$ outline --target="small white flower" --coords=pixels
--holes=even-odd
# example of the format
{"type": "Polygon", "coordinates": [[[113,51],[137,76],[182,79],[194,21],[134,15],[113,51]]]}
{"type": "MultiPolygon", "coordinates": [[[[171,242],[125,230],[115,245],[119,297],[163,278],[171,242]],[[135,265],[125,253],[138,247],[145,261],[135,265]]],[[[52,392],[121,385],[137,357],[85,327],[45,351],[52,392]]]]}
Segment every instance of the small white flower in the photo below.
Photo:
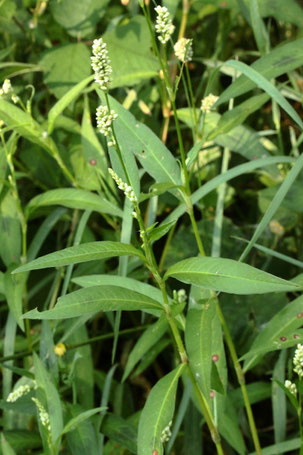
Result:
{"type": "MultiPolygon", "coordinates": [[[[110,167],[108,170],[111,176],[116,183],[119,189],[121,189],[129,200],[134,203],[137,202],[137,199],[133,190],[131,186],[124,182],[122,180],[110,167]]],[[[137,216],[132,215],[135,217],[137,216]]]]}
{"type": "Polygon", "coordinates": [[[285,380],[284,386],[285,384],[285,386],[290,392],[291,393],[295,396],[296,396],[297,392],[296,384],[295,384],[288,380],[285,380]]]}
{"type": "Polygon", "coordinates": [[[186,301],[187,297],[186,292],[184,289],[180,289],[177,293],[177,299],[178,303],[184,303],[182,302],[186,301]]]}
{"type": "Polygon", "coordinates": [[[99,129],[100,133],[109,139],[108,145],[111,146],[115,145],[115,140],[113,136],[112,127],[112,123],[118,116],[113,109],[109,113],[109,111],[108,107],[100,105],[97,109],[96,113],[97,127],[99,129]]]}
{"type": "Polygon", "coordinates": [[[164,428],[161,434],[161,436],[160,440],[162,444],[169,441],[170,438],[172,434],[171,431],[172,421],[170,421],[168,425],[164,428]]]}
{"type": "Polygon", "coordinates": [[[158,39],[162,44],[166,44],[170,37],[174,31],[175,28],[170,17],[169,18],[169,13],[166,7],[162,7],[158,5],[155,9],[157,15],[155,28],[158,35],[158,39]]]}
{"type": "Polygon", "coordinates": [[[12,403],[16,401],[21,397],[29,392],[32,388],[30,385],[26,384],[27,385],[22,385],[20,386],[15,390],[9,394],[6,401],[12,403]]]}
{"type": "Polygon", "coordinates": [[[201,105],[201,111],[205,113],[209,113],[214,105],[218,99],[218,96],[212,95],[214,94],[210,94],[202,100],[201,105]]]}
{"type": "Polygon", "coordinates": [[[3,94],[6,94],[4,95],[11,93],[13,91],[12,88],[11,81],[9,79],[5,79],[3,83],[2,88],[3,94]]]}
{"type": "Polygon", "coordinates": [[[46,428],[49,433],[51,430],[50,420],[49,415],[41,403],[38,399],[33,397],[32,400],[36,405],[38,409],[39,415],[40,420],[42,425],[46,428]]]}
{"type": "Polygon", "coordinates": [[[191,61],[193,56],[192,43],[192,39],[181,38],[174,46],[174,51],[176,56],[179,60],[183,62],[187,62],[191,61]]]}
{"type": "Polygon", "coordinates": [[[303,345],[299,344],[298,343],[293,360],[294,368],[294,372],[296,372],[300,378],[303,377],[303,345]]]}
{"type": "Polygon", "coordinates": [[[112,79],[111,75],[112,73],[112,69],[110,64],[110,60],[108,57],[108,52],[106,43],[105,43],[102,38],[94,40],[92,48],[93,55],[91,58],[91,62],[92,68],[95,74],[95,80],[103,91],[107,91],[110,83],[112,79]]]}

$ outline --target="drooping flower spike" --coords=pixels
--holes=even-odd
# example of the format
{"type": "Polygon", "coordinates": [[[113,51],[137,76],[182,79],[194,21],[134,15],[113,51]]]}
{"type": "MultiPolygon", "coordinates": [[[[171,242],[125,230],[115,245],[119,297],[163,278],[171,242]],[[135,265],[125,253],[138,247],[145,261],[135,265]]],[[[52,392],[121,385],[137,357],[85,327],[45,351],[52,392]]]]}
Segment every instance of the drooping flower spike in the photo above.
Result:
{"type": "Polygon", "coordinates": [[[155,9],[157,15],[155,29],[158,36],[159,41],[163,44],[166,44],[170,37],[174,31],[175,28],[169,15],[168,9],[166,7],[162,7],[158,5],[155,9]]]}
{"type": "Polygon", "coordinates": [[[110,60],[108,56],[108,52],[106,43],[105,43],[102,38],[94,40],[92,48],[93,55],[91,58],[91,62],[92,68],[95,74],[95,80],[103,91],[107,91],[109,87],[110,83],[112,79],[111,75],[112,73],[112,68],[110,64],[110,60]]]}

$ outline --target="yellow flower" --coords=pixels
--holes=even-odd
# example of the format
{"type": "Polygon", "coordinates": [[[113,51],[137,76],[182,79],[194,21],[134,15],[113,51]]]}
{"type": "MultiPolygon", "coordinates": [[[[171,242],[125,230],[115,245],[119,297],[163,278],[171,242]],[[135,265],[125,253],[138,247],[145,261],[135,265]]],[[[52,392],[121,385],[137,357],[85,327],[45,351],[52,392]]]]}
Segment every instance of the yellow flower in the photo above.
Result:
{"type": "Polygon", "coordinates": [[[54,348],[54,351],[56,355],[61,357],[62,356],[65,354],[66,350],[66,348],[64,344],[62,343],[57,344],[54,348]]]}

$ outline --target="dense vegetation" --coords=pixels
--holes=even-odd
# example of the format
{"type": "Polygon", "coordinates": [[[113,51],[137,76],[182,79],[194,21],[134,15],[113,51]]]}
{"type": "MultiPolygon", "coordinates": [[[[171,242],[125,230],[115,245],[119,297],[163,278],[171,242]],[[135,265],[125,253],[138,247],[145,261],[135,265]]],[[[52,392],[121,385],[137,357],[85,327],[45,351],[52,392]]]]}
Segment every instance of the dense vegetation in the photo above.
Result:
{"type": "Polygon", "coordinates": [[[160,2],[138,0],[1,0],[0,5],[0,139],[0,264],[2,408],[1,450],[3,454],[140,455],[260,454],[303,453],[302,405],[303,349],[303,301],[302,292],[303,244],[303,157],[300,152],[303,135],[302,109],[303,11],[299,0],[164,0],[160,2]]]}

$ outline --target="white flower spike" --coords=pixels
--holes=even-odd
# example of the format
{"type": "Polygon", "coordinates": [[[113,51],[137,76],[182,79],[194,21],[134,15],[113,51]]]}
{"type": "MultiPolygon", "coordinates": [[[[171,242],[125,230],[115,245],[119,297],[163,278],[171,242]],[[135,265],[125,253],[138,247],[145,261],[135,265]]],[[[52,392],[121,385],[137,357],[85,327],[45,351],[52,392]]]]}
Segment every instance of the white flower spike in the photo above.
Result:
{"type": "Polygon", "coordinates": [[[97,109],[96,112],[97,128],[99,129],[100,133],[104,135],[108,140],[108,145],[111,146],[115,145],[115,140],[113,136],[112,128],[112,124],[114,120],[118,117],[114,110],[109,111],[108,107],[100,105],[97,109]]]}
{"type": "Polygon", "coordinates": [[[170,37],[174,31],[175,28],[169,15],[168,9],[166,7],[162,7],[158,5],[155,9],[157,15],[155,28],[158,35],[158,39],[162,44],[166,44],[170,37]]]}
{"type": "MultiPolygon", "coordinates": [[[[127,198],[133,203],[137,202],[137,199],[133,190],[131,186],[124,182],[122,180],[113,170],[114,169],[109,168],[108,171],[111,176],[116,183],[119,189],[121,189],[124,193],[127,198]]],[[[135,218],[134,214],[133,215],[135,218]]]]}
{"type": "Polygon", "coordinates": [[[193,56],[192,43],[193,39],[181,38],[174,46],[174,51],[176,56],[180,61],[185,63],[191,61],[193,56]]]}
{"type": "Polygon", "coordinates": [[[91,62],[92,68],[95,74],[95,80],[103,91],[107,91],[110,83],[112,79],[111,75],[112,73],[112,68],[110,64],[110,60],[108,57],[108,52],[106,43],[105,43],[102,38],[94,40],[92,48],[93,55],[91,58],[91,62]]]}
{"type": "Polygon", "coordinates": [[[218,99],[218,96],[212,95],[214,94],[210,94],[204,98],[201,103],[201,111],[205,113],[209,113],[218,99]]]}
{"type": "Polygon", "coordinates": [[[293,360],[294,368],[294,372],[296,372],[301,379],[303,376],[303,345],[298,343],[293,360]]]}

